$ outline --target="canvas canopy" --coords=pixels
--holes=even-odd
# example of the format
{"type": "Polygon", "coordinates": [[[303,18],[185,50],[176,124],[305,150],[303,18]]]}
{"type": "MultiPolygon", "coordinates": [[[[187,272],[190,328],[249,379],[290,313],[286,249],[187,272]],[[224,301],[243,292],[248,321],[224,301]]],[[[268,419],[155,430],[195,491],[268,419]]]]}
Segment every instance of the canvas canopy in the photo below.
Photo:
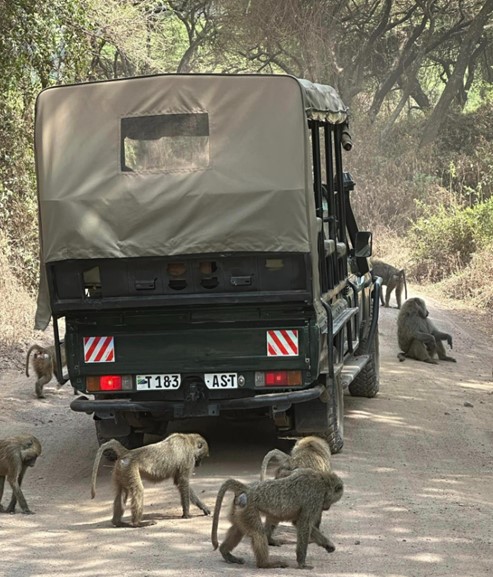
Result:
{"type": "Polygon", "coordinates": [[[36,111],[35,139],[41,242],[41,283],[36,321],[36,328],[46,328],[51,314],[44,276],[46,263],[74,259],[118,258],[183,255],[225,252],[309,252],[317,239],[310,156],[306,118],[326,119],[335,124],[347,121],[347,109],[333,88],[282,75],[160,75],[49,88],[38,96],[36,111]]]}

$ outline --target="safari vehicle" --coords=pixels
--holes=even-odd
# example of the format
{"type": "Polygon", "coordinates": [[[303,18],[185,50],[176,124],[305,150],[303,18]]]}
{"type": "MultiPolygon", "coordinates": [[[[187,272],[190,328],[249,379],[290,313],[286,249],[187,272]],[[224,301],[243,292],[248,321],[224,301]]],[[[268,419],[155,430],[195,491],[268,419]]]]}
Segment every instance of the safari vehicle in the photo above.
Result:
{"type": "Polygon", "coordinates": [[[359,232],[350,202],[353,179],[343,168],[342,153],[351,148],[347,108],[333,88],[284,75],[161,75],[55,87],[44,90],[37,99],[35,140],[40,218],[41,278],[36,327],[44,330],[52,317],[56,344],[60,338],[59,320],[64,317],[68,372],[72,386],[82,394],[71,402],[72,410],[93,415],[100,443],[114,437],[130,447],[140,445],[144,434],[163,434],[171,420],[208,416],[241,417],[270,416],[280,436],[323,435],[334,453],[342,448],[344,391],[371,398],[378,392],[378,343],[379,279],[373,279],[367,262],[371,252],[371,232],[359,232]]]}

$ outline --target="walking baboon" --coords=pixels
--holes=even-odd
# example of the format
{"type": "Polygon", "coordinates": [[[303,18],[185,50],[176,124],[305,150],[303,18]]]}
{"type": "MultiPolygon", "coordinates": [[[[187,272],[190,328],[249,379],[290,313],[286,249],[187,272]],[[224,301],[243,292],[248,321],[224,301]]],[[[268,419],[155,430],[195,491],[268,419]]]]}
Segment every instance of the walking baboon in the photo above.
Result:
{"type": "Polygon", "coordinates": [[[440,360],[456,362],[455,358],[448,356],[447,355],[442,341],[446,340],[451,349],[453,346],[451,334],[441,332],[428,317],[429,314],[424,300],[418,297],[407,299],[399,313],[397,321],[397,329],[398,343],[401,351],[398,355],[399,360],[403,361],[407,358],[413,358],[417,360],[433,364],[438,364],[434,357],[436,353],[440,360]]]}
{"type": "MultiPolygon", "coordinates": [[[[297,440],[289,455],[278,449],[273,449],[266,454],[262,462],[260,477],[261,481],[264,481],[269,464],[272,459],[276,459],[279,463],[275,470],[274,475],[275,478],[281,478],[289,476],[295,470],[301,468],[308,468],[316,471],[331,472],[330,451],[328,443],[320,437],[314,436],[308,436],[297,440]]],[[[281,543],[273,538],[272,534],[278,523],[270,523],[266,521],[265,528],[269,545],[277,546],[281,543]]],[[[321,518],[314,524],[317,528],[320,526],[321,518]]]]}
{"type": "MultiPolygon", "coordinates": [[[[33,354],[31,364],[37,376],[35,387],[35,391],[38,398],[44,398],[43,389],[44,385],[50,382],[53,377],[54,373],[57,369],[55,349],[54,345],[47,347],[43,347],[37,344],[33,344],[29,349],[26,356],[26,364],[25,368],[27,377],[29,377],[29,364],[31,352],[33,354]]],[[[61,341],[60,350],[61,358],[63,367],[66,363],[66,356],[65,345],[61,341]]]]}
{"type": "Polygon", "coordinates": [[[384,301],[383,290],[380,293],[381,304],[388,308],[392,291],[395,289],[395,295],[397,303],[397,308],[400,309],[402,302],[402,292],[405,288],[405,299],[407,299],[407,285],[404,269],[399,269],[382,261],[374,259],[376,260],[372,260],[372,270],[375,275],[382,278],[382,285],[386,285],[385,303],[384,301]]]}
{"type": "Polygon", "coordinates": [[[5,477],[12,488],[12,494],[10,502],[4,512],[15,513],[15,508],[18,501],[23,513],[28,514],[33,514],[29,508],[21,488],[22,483],[27,467],[33,467],[42,450],[40,442],[35,436],[29,435],[22,435],[3,439],[0,439],[0,511],[4,511],[1,502],[3,496],[5,477]]]}
{"type": "Polygon", "coordinates": [[[219,549],[226,562],[242,564],[244,559],[234,556],[231,552],[240,542],[245,534],[251,538],[251,544],[256,560],[257,567],[263,568],[288,567],[287,562],[270,560],[268,542],[260,514],[266,515],[268,522],[277,523],[281,521],[290,521],[296,526],[297,536],[296,558],[299,568],[311,568],[305,563],[308,544],[311,536],[317,544],[331,553],[336,548],[327,537],[315,526],[323,510],[328,510],[332,504],[339,500],[343,493],[343,482],[335,473],[315,471],[311,469],[298,469],[287,477],[262,481],[247,485],[235,479],[229,479],[221,485],[216,500],[213,519],[211,538],[214,549],[218,547],[217,531],[221,506],[225,493],[229,490],[234,492],[235,498],[232,504],[229,516],[231,525],[219,549]]]}
{"type": "Polygon", "coordinates": [[[162,441],[142,447],[130,450],[125,448],[118,440],[113,439],[101,445],[96,455],[92,475],[91,495],[94,499],[97,473],[101,456],[105,450],[112,449],[117,455],[113,470],[113,480],[116,491],[114,502],[112,524],[118,527],[123,526],[141,527],[154,524],[153,521],[143,522],[144,494],[142,479],[157,483],[166,479],[172,478],[180,493],[183,512],[182,518],[190,518],[190,501],[203,511],[205,515],[210,515],[210,510],[198,497],[190,486],[190,478],[196,465],[197,467],[203,458],[209,455],[208,445],[205,439],[199,434],[174,433],[162,441]],[[131,503],[131,523],[122,522],[126,501],[129,495],[131,503]]]}

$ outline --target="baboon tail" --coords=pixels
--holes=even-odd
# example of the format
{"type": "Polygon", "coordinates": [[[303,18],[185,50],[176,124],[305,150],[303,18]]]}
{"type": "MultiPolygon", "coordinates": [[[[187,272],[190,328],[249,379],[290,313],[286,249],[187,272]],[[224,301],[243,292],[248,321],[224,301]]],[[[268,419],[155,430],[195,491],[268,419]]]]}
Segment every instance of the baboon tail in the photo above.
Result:
{"type": "Polygon", "coordinates": [[[31,346],[27,352],[26,356],[26,360],[25,371],[27,377],[29,377],[29,364],[30,356],[33,350],[38,349],[39,349],[39,345],[35,344],[31,346]]]}
{"type": "Polygon", "coordinates": [[[111,439],[101,445],[97,451],[93,467],[92,475],[91,492],[91,498],[95,498],[96,480],[100,462],[102,455],[105,450],[110,449],[116,453],[118,458],[119,458],[128,452],[128,451],[120,442],[115,439],[111,439]]]}
{"type": "Polygon", "coordinates": [[[407,284],[406,280],[405,271],[406,270],[402,269],[402,275],[404,284],[405,292],[405,298],[407,301],[408,297],[407,284]]]}
{"type": "Polygon", "coordinates": [[[260,478],[261,481],[265,480],[267,469],[271,460],[275,458],[280,462],[289,459],[288,455],[278,449],[273,449],[266,454],[263,459],[261,467],[260,478]]]}
{"type": "Polygon", "coordinates": [[[218,549],[219,542],[218,544],[217,532],[220,512],[224,496],[227,491],[230,490],[234,492],[236,497],[242,493],[248,493],[248,486],[237,480],[230,478],[223,483],[219,489],[216,500],[214,511],[211,535],[211,540],[214,550],[218,549]]]}

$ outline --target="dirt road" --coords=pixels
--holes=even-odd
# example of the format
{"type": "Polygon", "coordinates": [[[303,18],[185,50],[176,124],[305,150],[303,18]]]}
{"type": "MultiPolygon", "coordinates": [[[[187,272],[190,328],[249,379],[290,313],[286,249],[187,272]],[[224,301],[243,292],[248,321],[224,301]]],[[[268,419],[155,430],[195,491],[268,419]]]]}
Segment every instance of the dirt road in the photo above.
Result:
{"type": "MultiPolygon", "coordinates": [[[[323,518],[322,529],[329,534],[338,548],[330,555],[312,543],[309,548],[307,561],[316,567],[309,574],[347,577],[487,577],[493,572],[493,353],[492,338],[478,338],[474,322],[466,324],[461,312],[444,309],[436,303],[430,306],[433,319],[454,336],[454,355],[458,362],[435,366],[408,360],[402,364],[396,360],[395,309],[382,309],[380,328],[381,358],[381,391],[374,400],[346,396],[345,445],[342,453],[333,457],[333,467],[345,480],[345,496],[323,518]]],[[[73,391],[65,386],[58,394],[48,385],[46,401],[34,399],[33,382],[14,370],[0,375],[0,437],[31,431],[41,439],[44,451],[35,468],[28,471],[24,485],[26,498],[36,515],[0,515],[0,541],[2,545],[0,575],[22,577],[123,577],[247,575],[300,575],[299,570],[256,570],[248,542],[242,542],[236,551],[247,559],[244,566],[228,566],[210,544],[211,519],[195,509],[191,520],[182,520],[178,494],[170,483],[146,487],[145,517],[158,520],[156,525],[140,529],[114,529],[110,524],[112,493],[109,463],[99,473],[96,500],[90,500],[90,474],[97,445],[91,417],[69,411],[73,391]]],[[[211,457],[198,468],[192,482],[197,493],[212,509],[219,484],[230,475],[249,482],[257,478],[262,455],[275,446],[286,450],[291,443],[278,441],[268,423],[233,424],[222,421],[183,423],[181,429],[204,433],[211,445],[211,457]]],[[[290,542],[272,553],[295,564],[293,528],[283,525],[281,534],[290,542]]],[[[224,519],[219,527],[221,536],[228,524],[224,519]]],[[[8,487],[4,500],[11,495],[8,487]]]]}

